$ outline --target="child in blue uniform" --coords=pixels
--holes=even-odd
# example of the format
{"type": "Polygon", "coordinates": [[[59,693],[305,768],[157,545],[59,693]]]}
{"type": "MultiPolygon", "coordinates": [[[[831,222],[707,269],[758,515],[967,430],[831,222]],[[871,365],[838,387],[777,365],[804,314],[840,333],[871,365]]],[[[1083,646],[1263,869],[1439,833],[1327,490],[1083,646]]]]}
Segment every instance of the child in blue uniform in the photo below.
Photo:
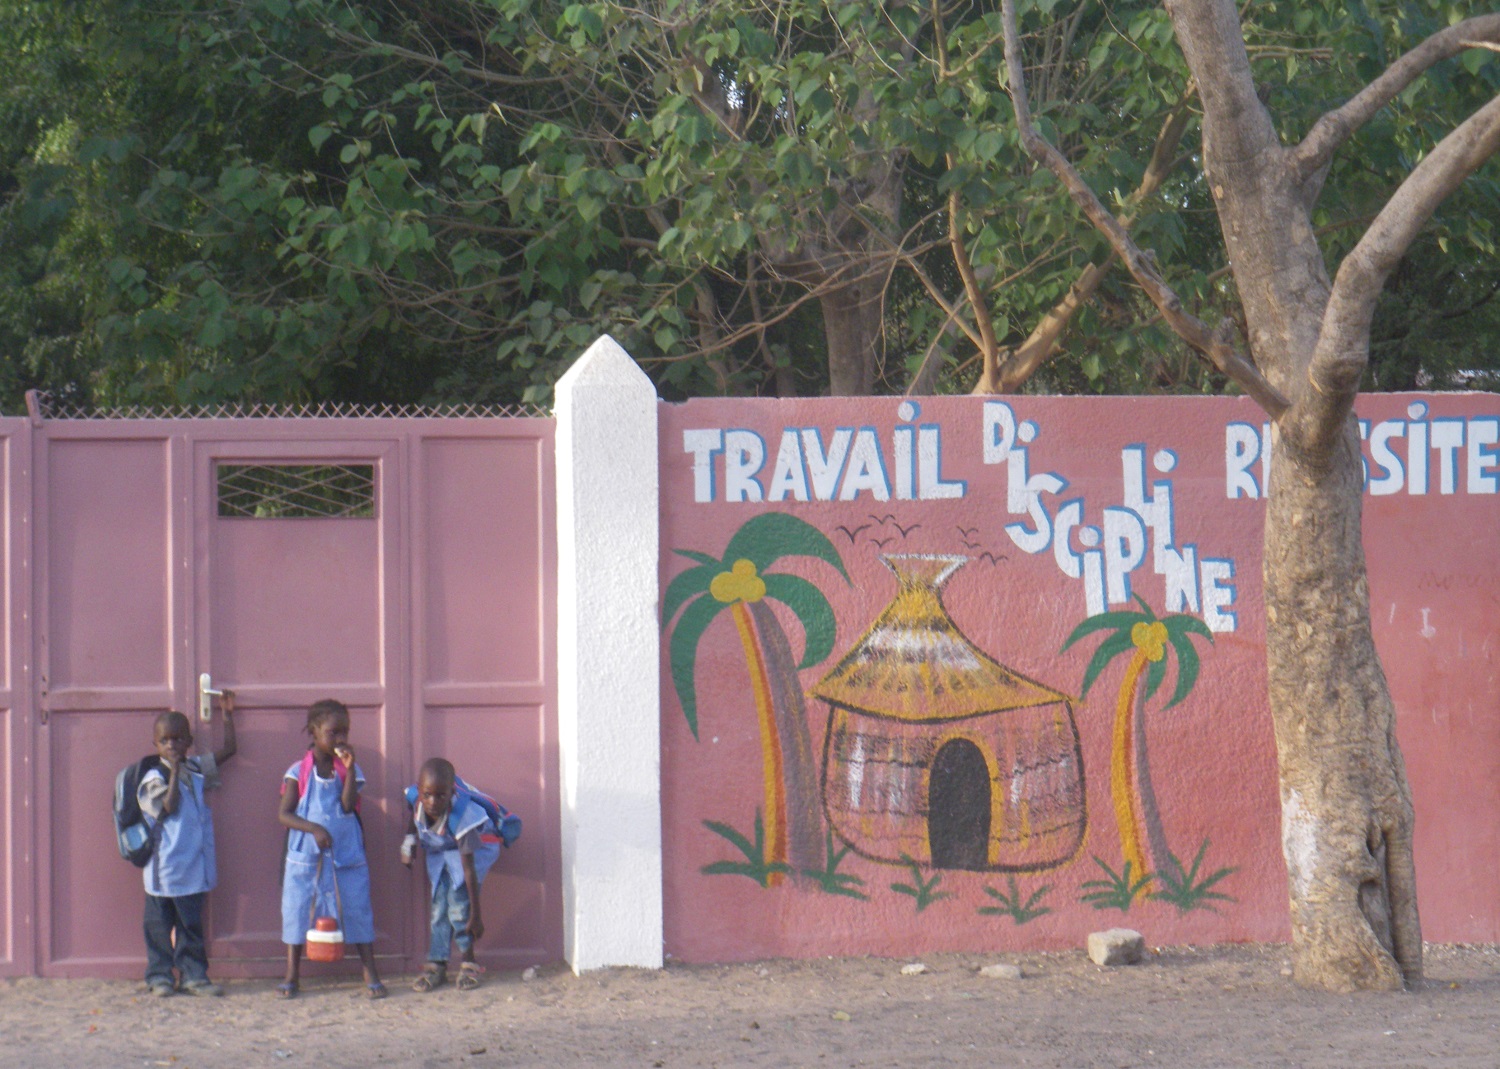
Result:
{"type": "Polygon", "coordinates": [[[427,964],[411,986],[418,992],[428,992],[445,982],[452,941],[457,943],[462,958],[455,986],[460,990],[471,990],[480,986],[482,969],[474,959],[474,943],[484,932],[480,893],[482,880],[498,856],[500,841],[485,831],[491,828],[488,813],[457,790],[455,766],[443,758],[432,758],[422,765],[416,786],[406,794],[412,802],[412,828],[402,845],[401,859],[409,868],[416,844],[423,847],[432,894],[430,910],[431,936],[427,964]]]}
{"type": "Polygon", "coordinates": [[[143,927],[147,952],[146,984],[153,995],[165,998],[179,989],[191,995],[222,996],[222,988],[208,979],[203,914],[207,893],[215,887],[217,880],[212,814],[205,801],[205,790],[219,786],[218,768],[237,753],[233,692],[223,692],[224,744],[219,751],[187,758],[193,738],[187,716],[174,710],[160,714],[154,723],[153,736],[158,764],[142,777],[137,792],[137,801],[157,841],[151,859],[143,869],[145,904],[143,927]]]}
{"type": "Polygon", "coordinates": [[[318,916],[340,916],[345,943],[353,945],[360,956],[369,998],[384,998],[387,992],[378,975],[373,952],[374,924],[362,825],[357,812],[359,792],[365,780],[348,743],[350,717],[345,705],[327,698],[310,706],[305,728],[312,740],[306,755],[287,770],[283,780],[278,819],[289,830],[282,885],[282,938],[287,947],[287,976],[276,992],[285,999],[298,994],[301,958],[316,899],[318,916]]]}

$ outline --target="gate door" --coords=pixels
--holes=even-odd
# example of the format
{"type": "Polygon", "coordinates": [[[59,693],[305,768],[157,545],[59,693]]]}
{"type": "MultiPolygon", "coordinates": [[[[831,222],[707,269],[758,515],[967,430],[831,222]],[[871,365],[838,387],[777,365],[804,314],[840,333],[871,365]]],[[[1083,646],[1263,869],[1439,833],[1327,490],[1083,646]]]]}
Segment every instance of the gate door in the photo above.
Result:
{"type": "MultiPolygon", "coordinates": [[[[195,443],[195,533],[193,587],[196,658],[189,667],[190,687],[235,690],[242,739],[216,799],[219,887],[210,897],[211,959],[216,969],[235,960],[283,959],[277,875],[285,836],[274,816],[282,773],[304,753],[306,709],[320,698],[337,698],[351,709],[351,745],[366,779],[361,808],[368,856],[374,864],[394,856],[393,834],[410,714],[400,561],[401,476],[397,441],[306,442],[200,440],[195,443]]],[[[378,953],[401,955],[407,941],[404,922],[410,913],[410,881],[374,881],[378,953]]],[[[223,725],[195,719],[195,733],[220,740],[223,725]]],[[[188,702],[196,710],[202,699],[194,692],[188,702]]]]}
{"type": "Polygon", "coordinates": [[[221,744],[222,719],[199,720],[200,680],[238,694],[239,750],[214,798],[219,882],[207,911],[211,969],[219,977],[277,975],[281,962],[279,878],[284,836],[276,816],[281,775],[306,750],[305,709],[321,697],[337,698],[352,709],[351,743],[367,779],[362,806],[377,925],[376,951],[392,974],[414,967],[425,955],[426,885],[420,864],[404,870],[398,857],[405,808],[399,794],[427,756],[443,755],[525,817],[526,833],[487,879],[481,960],[500,967],[554,960],[562,953],[556,721],[552,423],[537,419],[358,419],[48,420],[35,438],[37,713],[27,739],[35,767],[35,968],[53,976],[141,976],[141,874],[117,857],[109,812],[114,772],[151,749],[151,722],[167,707],[189,712],[200,749],[221,744]]]}

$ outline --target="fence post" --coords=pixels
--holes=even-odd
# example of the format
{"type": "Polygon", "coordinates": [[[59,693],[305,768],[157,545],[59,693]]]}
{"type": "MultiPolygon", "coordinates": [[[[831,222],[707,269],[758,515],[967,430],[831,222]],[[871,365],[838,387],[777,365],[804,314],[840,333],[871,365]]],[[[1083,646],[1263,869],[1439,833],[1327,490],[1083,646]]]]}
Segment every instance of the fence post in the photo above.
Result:
{"type": "Polygon", "coordinates": [[[555,387],[558,532],[558,675],[564,952],[575,973],[612,966],[661,967],[663,960],[658,589],[659,577],[657,400],[652,383],[614,339],[602,335],[565,374],[555,387]]]}

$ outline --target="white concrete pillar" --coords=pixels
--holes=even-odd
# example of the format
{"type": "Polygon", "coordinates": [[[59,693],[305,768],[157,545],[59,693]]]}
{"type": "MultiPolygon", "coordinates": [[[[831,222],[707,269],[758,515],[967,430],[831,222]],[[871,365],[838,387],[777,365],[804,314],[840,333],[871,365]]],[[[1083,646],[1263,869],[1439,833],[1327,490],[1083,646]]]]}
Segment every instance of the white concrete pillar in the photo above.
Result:
{"type": "Polygon", "coordinates": [[[558,532],[558,667],[564,953],[575,973],[613,966],[660,967],[663,963],[658,586],[658,457],[656,393],[649,379],[613,339],[604,335],[561,378],[555,387],[558,532]]]}

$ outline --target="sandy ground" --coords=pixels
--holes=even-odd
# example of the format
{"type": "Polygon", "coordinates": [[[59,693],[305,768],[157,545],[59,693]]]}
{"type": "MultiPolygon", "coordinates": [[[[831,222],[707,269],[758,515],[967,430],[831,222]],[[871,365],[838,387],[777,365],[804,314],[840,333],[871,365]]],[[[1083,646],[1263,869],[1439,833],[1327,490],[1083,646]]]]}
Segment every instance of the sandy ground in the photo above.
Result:
{"type": "Polygon", "coordinates": [[[229,982],[224,999],[150,998],[137,983],[18,979],[0,982],[0,1066],[30,1069],[239,1069],[243,1067],[507,1066],[676,1068],[681,1067],[992,1066],[1193,1069],[1283,1067],[1494,1067],[1500,1064],[1500,949],[1469,946],[1428,948],[1426,981],[1407,994],[1336,996],[1300,992],[1284,974],[1286,947],[1163,948],[1139,965],[1103,970],[1078,953],[1000,957],[941,955],[925,959],[925,974],[902,975],[904,961],[884,959],[778,961],[720,966],[670,966],[659,972],[617,970],[575,977],[563,967],[543,968],[530,982],[513,973],[491,974],[479,991],[460,993],[450,986],[420,996],[392,977],[390,999],[369,1003],[355,981],[310,981],[295,1002],[277,1001],[270,981],[229,982]],[[982,978],[977,968],[1001,960],[1023,967],[1021,980],[982,978]]]}

